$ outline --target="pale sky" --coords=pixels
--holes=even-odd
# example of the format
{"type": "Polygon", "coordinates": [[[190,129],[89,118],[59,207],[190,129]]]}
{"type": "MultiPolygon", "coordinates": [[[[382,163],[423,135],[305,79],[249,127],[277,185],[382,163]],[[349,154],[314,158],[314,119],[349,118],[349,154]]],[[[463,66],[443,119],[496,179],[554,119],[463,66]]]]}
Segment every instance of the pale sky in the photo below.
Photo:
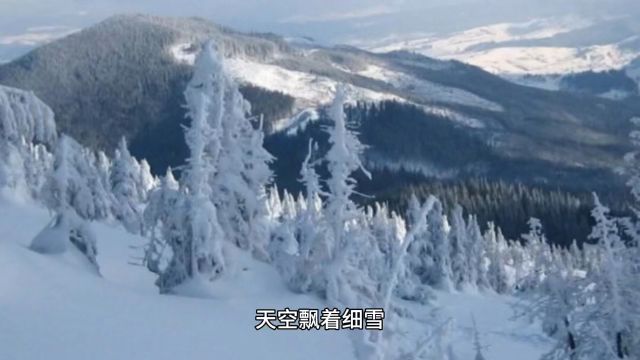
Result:
{"type": "Polygon", "coordinates": [[[334,43],[352,42],[361,39],[373,39],[395,34],[423,32],[450,32],[494,22],[523,21],[536,17],[572,14],[601,15],[640,14],[640,0],[386,0],[149,0],[0,0],[0,61],[4,50],[31,46],[97,22],[113,14],[133,12],[172,16],[199,16],[240,30],[270,32],[291,36],[309,36],[323,42],[334,43]]]}

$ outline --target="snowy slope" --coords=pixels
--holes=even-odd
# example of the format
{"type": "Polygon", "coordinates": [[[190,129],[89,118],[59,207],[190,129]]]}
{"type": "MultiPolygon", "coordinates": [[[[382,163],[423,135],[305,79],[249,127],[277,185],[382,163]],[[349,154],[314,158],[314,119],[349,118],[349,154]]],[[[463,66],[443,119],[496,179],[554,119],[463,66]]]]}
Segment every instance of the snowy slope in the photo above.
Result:
{"type": "Polygon", "coordinates": [[[503,110],[502,106],[493,102],[482,98],[470,92],[456,88],[442,85],[415,77],[404,73],[392,70],[376,65],[370,65],[365,69],[358,72],[359,75],[389,83],[395,88],[406,92],[415,96],[432,99],[432,101],[443,102],[472,106],[487,110],[499,112],[503,110]]]}
{"type": "Polygon", "coordinates": [[[609,44],[575,48],[565,47],[508,47],[468,53],[464,54],[464,61],[483,68],[491,72],[499,74],[503,73],[510,74],[564,74],[574,72],[581,72],[590,70],[599,71],[622,68],[639,54],[639,52],[621,49],[615,44],[609,44]]]}
{"type": "Polygon", "coordinates": [[[529,20],[525,22],[492,24],[449,34],[418,34],[390,37],[384,40],[368,44],[367,48],[379,52],[385,52],[397,50],[407,50],[439,58],[459,60],[482,68],[493,73],[502,75],[521,84],[549,89],[554,89],[553,79],[546,81],[538,79],[521,79],[522,75],[543,75],[564,74],[591,70],[598,71],[623,68],[640,54],[640,49],[637,45],[637,34],[632,30],[638,26],[633,17],[617,19],[603,18],[587,18],[568,15],[566,16],[529,20]]]}
{"type": "MultiPolygon", "coordinates": [[[[279,66],[241,59],[229,59],[225,64],[234,78],[244,83],[249,83],[273,91],[279,91],[292,96],[299,101],[298,105],[303,107],[312,106],[317,106],[329,103],[337,85],[337,81],[325,76],[321,76],[303,72],[290,70],[279,66]]],[[[380,101],[399,98],[388,93],[374,91],[359,87],[353,87],[350,96],[353,100],[380,101]]]]}
{"type": "Polygon", "coordinates": [[[549,339],[540,332],[540,325],[536,323],[528,324],[524,319],[514,320],[514,308],[517,303],[516,299],[496,295],[462,294],[450,294],[440,293],[436,306],[442,307],[442,312],[453,319],[452,341],[457,345],[457,354],[460,359],[472,359],[474,355],[471,341],[473,334],[473,318],[475,318],[482,343],[488,347],[484,350],[486,359],[505,359],[534,360],[539,359],[552,344],[549,339]]]}
{"type": "Polygon", "coordinates": [[[369,47],[377,51],[384,52],[399,50],[409,50],[438,57],[452,57],[466,52],[471,48],[480,44],[521,40],[542,39],[582,28],[592,24],[591,20],[568,16],[560,18],[537,19],[520,23],[501,23],[478,27],[446,35],[428,34],[414,34],[406,36],[392,36],[370,44],[369,47]]]}
{"type": "MultiPolygon", "coordinates": [[[[248,83],[268,90],[281,92],[295,98],[297,102],[297,109],[301,110],[307,107],[315,107],[329,103],[337,85],[337,81],[326,76],[321,76],[306,72],[290,70],[285,67],[244,58],[228,58],[225,63],[228,70],[235,79],[242,83],[248,83]]],[[[178,43],[168,48],[169,52],[175,61],[193,66],[195,55],[192,50],[194,46],[190,43],[178,43]]],[[[400,99],[396,96],[383,92],[376,92],[362,87],[353,87],[350,96],[353,100],[378,101],[400,99]]]]}
{"type": "MultiPolygon", "coordinates": [[[[323,53],[324,48],[309,48],[297,49],[303,57],[319,63],[328,68],[320,72],[334,73],[338,76],[320,75],[315,71],[301,71],[288,68],[287,63],[279,63],[280,57],[287,58],[284,54],[275,53],[271,59],[257,59],[241,55],[237,55],[227,58],[226,65],[234,78],[240,82],[249,84],[273,91],[278,91],[294,97],[296,101],[296,110],[301,111],[307,108],[325,105],[329,102],[337,84],[345,75],[362,77],[375,81],[376,86],[363,86],[353,85],[349,96],[352,101],[358,100],[375,102],[386,100],[408,101],[414,99],[475,107],[492,111],[503,111],[500,105],[467,91],[416,78],[414,75],[391,69],[383,63],[369,64],[361,69],[353,69],[328,59],[323,53]],[[393,91],[380,90],[380,82],[393,91]]],[[[168,47],[167,51],[176,63],[193,65],[196,46],[189,42],[180,41],[168,47]]]]}
{"type": "Polygon", "coordinates": [[[248,259],[239,259],[237,272],[216,285],[221,296],[213,300],[158,295],[152,274],[143,268],[127,264],[134,253],[129,246],[140,245],[142,239],[127,235],[122,230],[103,225],[94,226],[99,238],[99,260],[103,277],[97,277],[66,257],[43,256],[27,249],[31,237],[49,220],[46,212],[31,205],[17,205],[1,200],[0,212],[0,291],[0,359],[147,359],[194,359],[213,355],[222,359],[352,359],[351,344],[343,334],[331,332],[254,331],[255,308],[320,307],[320,302],[307,296],[294,295],[286,291],[274,269],[248,259]]]}
{"type": "MultiPolygon", "coordinates": [[[[255,331],[255,308],[320,308],[325,306],[316,298],[289,293],[281,282],[276,271],[269,266],[237,254],[234,272],[211,287],[214,298],[207,299],[159,295],[153,283],[154,277],[146,269],[128,264],[135,251],[130,247],[141,245],[143,239],[124,233],[121,229],[101,224],[93,224],[97,235],[102,278],[93,274],[76,258],[69,253],[59,256],[46,256],[32,252],[27,247],[31,239],[49,219],[47,212],[32,204],[18,203],[5,197],[0,198],[0,291],[0,359],[150,359],[192,359],[215,355],[222,359],[353,359],[349,332],[255,331]]],[[[489,359],[512,359],[515,353],[521,360],[536,359],[548,346],[537,325],[511,319],[512,311],[509,298],[490,295],[440,294],[434,308],[412,305],[419,321],[432,321],[452,317],[452,338],[461,358],[471,358],[471,313],[475,315],[484,342],[492,346],[485,351],[489,359]]],[[[419,332],[419,324],[407,324],[408,340],[421,339],[425,334],[419,332]]]]}

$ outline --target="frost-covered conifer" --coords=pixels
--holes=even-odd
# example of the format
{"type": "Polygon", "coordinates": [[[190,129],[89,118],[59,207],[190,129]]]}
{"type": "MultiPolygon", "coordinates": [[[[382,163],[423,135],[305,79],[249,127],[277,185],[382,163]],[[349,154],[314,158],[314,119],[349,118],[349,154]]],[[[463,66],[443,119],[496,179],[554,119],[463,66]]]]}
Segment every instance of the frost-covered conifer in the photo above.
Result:
{"type": "Polygon", "coordinates": [[[171,248],[172,256],[166,268],[162,269],[156,283],[162,292],[171,292],[177,286],[191,279],[202,278],[209,281],[224,272],[225,260],[222,253],[223,231],[218,222],[218,213],[216,207],[211,201],[212,190],[210,179],[217,173],[220,153],[220,143],[221,131],[219,118],[223,85],[220,80],[221,74],[220,59],[212,43],[208,42],[203,47],[196,60],[193,76],[185,92],[191,125],[185,130],[185,139],[190,151],[183,173],[183,185],[166,220],[171,230],[163,232],[163,241],[171,248]]]}
{"type": "Polygon", "coordinates": [[[31,92],[0,86],[0,188],[7,187],[11,189],[13,193],[18,193],[27,196],[37,197],[41,188],[52,165],[52,158],[46,149],[55,147],[57,136],[56,126],[53,112],[31,92]]]}
{"type": "Polygon", "coordinates": [[[506,293],[511,287],[512,282],[509,276],[506,260],[505,251],[507,246],[506,241],[502,235],[500,230],[495,227],[493,223],[489,223],[489,226],[485,234],[485,238],[487,249],[487,254],[489,261],[488,273],[487,271],[489,283],[492,289],[499,293],[506,293]]]}
{"type": "Polygon", "coordinates": [[[467,235],[469,239],[470,247],[469,255],[470,267],[470,283],[475,285],[480,289],[488,289],[490,286],[488,276],[488,261],[485,242],[476,217],[470,214],[467,221],[467,235]]]}
{"type": "Polygon", "coordinates": [[[219,208],[220,223],[229,241],[236,244],[241,248],[249,250],[259,258],[267,260],[267,246],[269,237],[267,221],[268,212],[266,188],[273,176],[268,164],[274,159],[263,146],[264,137],[261,124],[256,128],[247,116],[250,111],[250,105],[243,97],[236,82],[224,72],[223,60],[218,58],[219,83],[221,95],[217,97],[223,112],[214,116],[212,124],[220,133],[220,143],[215,151],[220,153],[218,169],[212,180],[214,202],[219,208]]]}
{"type": "Polygon", "coordinates": [[[167,267],[169,260],[167,250],[168,243],[164,239],[169,239],[173,237],[174,232],[180,230],[174,227],[172,213],[174,211],[179,200],[179,184],[174,177],[171,168],[168,168],[165,175],[161,180],[159,186],[150,192],[148,202],[143,214],[143,218],[145,226],[145,236],[149,237],[149,242],[145,248],[143,263],[153,273],[159,274],[167,267]]]}
{"type": "Polygon", "coordinates": [[[113,206],[113,213],[116,219],[122,223],[129,232],[136,233],[141,233],[142,221],[142,208],[144,200],[146,196],[146,190],[142,183],[142,173],[140,165],[130,153],[125,138],[122,138],[116,151],[110,172],[110,186],[115,200],[113,206]]]}
{"type": "Polygon", "coordinates": [[[349,276],[345,273],[353,250],[366,251],[358,241],[367,241],[364,234],[360,237],[356,235],[357,229],[352,226],[358,217],[358,210],[351,198],[354,193],[356,182],[351,173],[361,169],[368,177],[369,173],[364,168],[360,159],[364,147],[357,138],[356,134],[348,129],[344,109],[344,105],[346,101],[346,89],[341,86],[337,88],[335,97],[329,109],[329,115],[334,124],[328,128],[330,148],[325,158],[330,175],[327,181],[328,192],[325,209],[325,217],[328,230],[327,236],[322,237],[329,255],[329,262],[325,270],[326,282],[326,298],[333,303],[348,303],[348,299],[353,298],[353,294],[349,284],[349,276]]]}
{"type": "MultiPolygon", "coordinates": [[[[429,197],[425,203],[419,206],[415,206],[416,198],[412,197],[414,204],[410,209],[408,215],[408,228],[399,242],[390,237],[388,251],[382,255],[385,260],[378,265],[384,269],[385,276],[382,277],[381,285],[376,292],[376,303],[380,305],[383,309],[393,309],[392,299],[399,285],[405,289],[400,289],[400,293],[415,292],[415,288],[410,289],[406,289],[407,284],[402,284],[402,282],[417,280],[409,269],[409,279],[406,278],[407,270],[406,258],[408,249],[416,239],[418,235],[423,234],[428,230],[428,214],[433,211],[437,200],[433,197],[429,197]],[[387,266],[380,266],[383,264],[387,266]]],[[[369,341],[373,344],[375,351],[374,350],[375,358],[380,360],[388,358],[388,348],[383,342],[392,342],[396,334],[398,324],[395,323],[396,319],[392,311],[388,311],[387,322],[387,329],[383,332],[377,332],[369,334],[369,341]]],[[[419,283],[414,286],[421,286],[419,283]]]]}
{"type": "Polygon", "coordinates": [[[295,215],[283,217],[272,242],[271,251],[272,261],[279,267],[289,286],[293,290],[299,292],[324,292],[323,266],[328,260],[329,252],[321,238],[327,234],[322,214],[323,204],[320,196],[324,194],[320,186],[320,178],[315,169],[318,162],[314,155],[317,147],[310,140],[308,153],[301,167],[300,180],[305,185],[305,197],[301,197],[297,203],[295,215]]]}
{"type": "Polygon", "coordinates": [[[105,211],[104,202],[107,195],[105,191],[99,184],[94,182],[97,178],[97,172],[90,161],[89,154],[77,142],[65,135],[60,137],[55,154],[54,168],[43,189],[43,199],[45,203],[55,214],[53,220],[33,240],[30,246],[33,250],[44,253],[61,253],[67,250],[69,244],[73,244],[89,261],[97,269],[98,265],[96,259],[96,244],[94,235],[85,219],[96,219],[102,216],[101,211],[105,211]]]}
{"type": "Polygon", "coordinates": [[[451,214],[451,228],[449,234],[449,239],[451,250],[451,267],[452,281],[456,288],[461,289],[471,285],[473,287],[477,286],[471,279],[473,270],[471,264],[470,253],[471,247],[467,233],[467,226],[463,217],[463,211],[460,206],[456,206],[451,214]]]}
{"type": "MultiPolygon", "coordinates": [[[[433,208],[429,213],[427,217],[428,227],[424,233],[416,235],[416,239],[409,248],[409,253],[407,261],[407,266],[413,273],[417,275],[419,280],[424,284],[442,289],[448,291],[452,289],[452,280],[449,239],[446,220],[443,214],[443,210],[441,202],[438,199],[434,200],[433,208]]],[[[408,208],[416,207],[416,202],[414,199],[408,208]]]]}

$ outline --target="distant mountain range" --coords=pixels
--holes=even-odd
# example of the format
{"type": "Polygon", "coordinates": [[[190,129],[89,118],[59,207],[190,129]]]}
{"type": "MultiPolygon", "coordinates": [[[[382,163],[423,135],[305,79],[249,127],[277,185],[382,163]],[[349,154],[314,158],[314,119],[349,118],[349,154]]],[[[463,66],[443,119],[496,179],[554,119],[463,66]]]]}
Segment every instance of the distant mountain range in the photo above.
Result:
{"type": "Polygon", "coordinates": [[[561,88],[560,80],[563,75],[593,71],[621,70],[626,71],[630,77],[637,81],[636,68],[628,66],[640,57],[640,23],[636,15],[609,17],[584,17],[567,15],[559,17],[545,18],[516,23],[502,23],[478,27],[450,34],[417,34],[392,37],[362,45],[371,50],[381,52],[396,50],[406,50],[413,51],[429,56],[460,60],[480,67],[486,70],[523,84],[551,89],[561,88]]]}
{"type": "Polygon", "coordinates": [[[517,85],[476,67],[455,61],[444,61],[405,51],[375,53],[352,47],[322,47],[307,41],[290,40],[271,34],[245,34],[196,18],[165,18],[142,15],[124,15],[110,18],[101,23],[40,47],[9,63],[0,66],[0,84],[32,90],[55,111],[60,129],[95,148],[113,149],[119,138],[124,135],[130,140],[134,154],[149,159],[154,171],[162,172],[167,165],[179,165],[184,160],[184,147],[180,125],[185,119],[182,94],[198,42],[208,38],[215,39],[224,53],[228,69],[243,85],[243,93],[253,105],[254,115],[265,114],[268,133],[296,135],[298,127],[322,116],[322,108],[330,99],[337,82],[351,84],[351,98],[355,101],[392,101],[417,108],[430,119],[453,130],[442,133],[465,134],[461,141],[469,136],[482,142],[491,152],[491,160],[467,154],[463,162],[457,154],[437,154],[397,151],[398,147],[419,146],[419,142],[430,142],[432,146],[456,140],[430,136],[427,126],[424,138],[403,136],[412,124],[398,120],[390,144],[381,152],[371,143],[367,161],[380,170],[413,172],[420,175],[442,177],[462,170],[476,176],[503,178],[551,186],[574,187],[607,186],[617,179],[612,173],[627,148],[628,118],[640,114],[640,103],[636,98],[614,101],[584,94],[550,91],[517,85]],[[572,179],[574,173],[586,176],[578,185],[572,179]]]}

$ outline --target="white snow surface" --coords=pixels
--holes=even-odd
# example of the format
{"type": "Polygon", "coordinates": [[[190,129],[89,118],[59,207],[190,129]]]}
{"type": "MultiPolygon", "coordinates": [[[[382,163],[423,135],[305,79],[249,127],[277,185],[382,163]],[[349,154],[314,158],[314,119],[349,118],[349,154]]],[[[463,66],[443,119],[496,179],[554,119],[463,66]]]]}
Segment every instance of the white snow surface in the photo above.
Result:
{"type": "Polygon", "coordinates": [[[590,70],[599,71],[622,68],[637,56],[639,52],[623,50],[615,44],[607,44],[580,48],[562,47],[507,47],[469,53],[464,54],[464,61],[483,68],[488,71],[499,74],[565,74],[573,72],[581,72],[590,70]]]}
{"type": "MultiPolygon", "coordinates": [[[[296,98],[296,110],[302,111],[308,108],[321,106],[329,104],[332,99],[337,85],[336,81],[328,77],[300,71],[291,70],[275,64],[264,63],[249,59],[239,57],[225,59],[225,66],[233,77],[241,83],[248,83],[268,90],[281,92],[296,98]]],[[[388,69],[382,66],[371,64],[366,69],[356,72],[341,66],[333,65],[341,70],[384,82],[398,90],[406,92],[414,96],[431,101],[471,106],[494,111],[504,110],[499,104],[485,99],[467,91],[416,78],[401,72],[388,69]]],[[[348,102],[365,101],[377,102],[386,100],[407,101],[399,96],[385,92],[376,91],[361,87],[350,86],[348,96],[348,102]]],[[[177,63],[193,65],[195,57],[191,43],[177,43],[167,49],[177,63]]],[[[473,127],[478,127],[477,120],[469,119],[462,123],[473,123],[473,127]]]]}
{"type": "MultiPolygon", "coordinates": [[[[273,91],[278,91],[294,97],[298,102],[298,106],[303,108],[313,106],[325,105],[331,102],[337,85],[336,81],[327,77],[304,72],[291,70],[275,65],[237,58],[225,59],[225,66],[234,78],[242,83],[249,83],[273,91]]],[[[396,96],[359,87],[350,87],[349,101],[363,100],[368,101],[377,101],[398,99],[396,96]]]]}
{"type": "Polygon", "coordinates": [[[390,84],[397,89],[406,91],[411,94],[426,99],[433,101],[458,104],[472,106],[498,112],[503,110],[502,106],[498,104],[480,97],[470,92],[464,90],[443,85],[411,76],[401,72],[395,71],[376,65],[370,65],[364,70],[358,72],[359,75],[386,82],[390,84]]]}
{"type": "Polygon", "coordinates": [[[451,339],[459,359],[474,359],[474,354],[471,340],[473,336],[473,318],[475,317],[482,344],[488,348],[483,350],[486,359],[501,360],[538,360],[551,345],[550,339],[540,333],[540,325],[536,323],[527,324],[524,319],[514,320],[513,308],[517,306],[518,300],[508,297],[498,295],[465,293],[439,293],[438,298],[435,305],[442,311],[442,317],[450,317],[452,321],[451,339]]]}
{"type": "Polygon", "coordinates": [[[215,283],[210,290],[217,297],[208,299],[160,295],[154,285],[154,276],[144,268],[127,264],[136,253],[130,246],[140,245],[144,239],[126,234],[122,229],[94,223],[98,239],[99,262],[102,277],[97,276],[64,254],[59,256],[43,255],[30,251],[27,247],[32,238],[49,219],[47,212],[32,205],[19,204],[3,199],[0,203],[0,326],[0,359],[110,359],[193,359],[213,357],[223,359],[353,359],[352,346],[348,338],[339,332],[259,331],[254,330],[256,308],[321,307],[321,302],[309,296],[295,295],[286,290],[274,268],[241,256],[237,258],[235,273],[215,283]]]}
{"type": "MultiPolygon", "coordinates": [[[[206,298],[158,294],[153,275],[142,267],[129,264],[133,256],[139,255],[133,247],[141,245],[145,239],[127,234],[119,227],[98,223],[92,224],[98,238],[98,259],[102,276],[98,276],[70,252],[58,255],[43,255],[27,249],[30,241],[50,219],[49,213],[36,205],[8,198],[6,194],[0,198],[0,329],[0,359],[150,359],[159,360],[215,358],[228,359],[354,359],[350,331],[255,331],[255,308],[321,308],[326,306],[320,300],[311,296],[293,294],[285,288],[275,269],[230,248],[234,261],[230,274],[210,285],[188,284],[184,286],[185,295],[203,295],[202,289],[206,287],[206,298]]],[[[452,317],[451,335],[458,358],[472,358],[471,313],[476,317],[483,343],[490,346],[486,351],[486,358],[495,360],[512,359],[516,356],[520,360],[537,359],[550,345],[541,334],[539,325],[512,319],[512,298],[485,294],[439,293],[435,305],[404,304],[417,315],[417,321],[407,321],[408,339],[421,339],[425,334],[420,331],[419,321],[435,321],[434,310],[440,319],[452,317]]]]}
{"type": "Polygon", "coordinates": [[[187,42],[181,42],[173,45],[169,47],[169,52],[173,58],[179,63],[193,65],[195,61],[196,53],[188,50],[191,48],[192,44],[187,42]]]}

